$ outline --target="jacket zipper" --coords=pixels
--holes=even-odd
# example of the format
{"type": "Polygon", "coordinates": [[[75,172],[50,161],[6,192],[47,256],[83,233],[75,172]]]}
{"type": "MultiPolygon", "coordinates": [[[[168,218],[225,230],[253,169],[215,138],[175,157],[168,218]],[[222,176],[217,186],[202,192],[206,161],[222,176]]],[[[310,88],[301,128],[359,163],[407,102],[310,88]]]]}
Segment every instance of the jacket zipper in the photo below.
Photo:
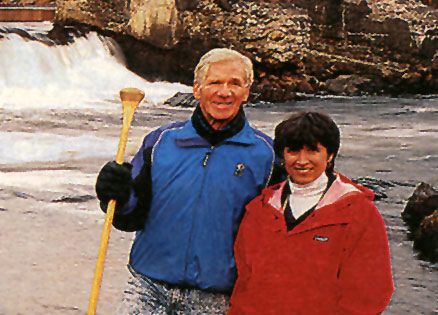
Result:
{"type": "Polygon", "coordinates": [[[206,152],[206,154],[205,155],[202,163],[203,167],[206,167],[208,163],[208,161],[211,155],[212,151],[214,148],[214,146],[211,146],[210,149],[210,151],[206,152]]]}
{"type": "MultiPolygon", "coordinates": [[[[184,272],[184,276],[186,279],[189,278],[188,273],[189,262],[191,257],[190,254],[192,254],[193,238],[194,230],[198,227],[194,225],[196,220],[192,219],[194,221],[191,228],[189,236],[189,245],[187,249],[185,261],[184,272]]],[[[216,147],[212,146],[211,146],[209,151],[206,152],[202,162],[202,166],[205,168],[212,153],[212,150],[216,147]]],[[[196,212],[198,208],[202,193],[203,193],[203,189],[199,192],[198,196],[195,209],[195,212],[194,216],[196,216],[196,212]]],[[[204,182],[207,175],[205,172],[203,175],[201,187],[203,188],[204,186],[204,182]]]]}

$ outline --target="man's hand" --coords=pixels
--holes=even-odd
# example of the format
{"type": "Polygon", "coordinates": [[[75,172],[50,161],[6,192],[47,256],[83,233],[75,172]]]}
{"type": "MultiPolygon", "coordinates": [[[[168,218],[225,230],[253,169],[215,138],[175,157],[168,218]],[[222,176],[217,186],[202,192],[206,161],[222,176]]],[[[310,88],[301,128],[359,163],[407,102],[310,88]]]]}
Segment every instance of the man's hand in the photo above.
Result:
{"type": "Polygon", "coordinates": [[[130,195],[132,184],[131,172],[132,166],[131,164],[126,162],[121,165],[113,161],[112,161],[105,164],[99,173],[95,186],[97,197],[101,202],[101,204],[108,204],[109,200],[114,199],[116,200],[118,206],[123,206],[128,200],[130,195]]]}

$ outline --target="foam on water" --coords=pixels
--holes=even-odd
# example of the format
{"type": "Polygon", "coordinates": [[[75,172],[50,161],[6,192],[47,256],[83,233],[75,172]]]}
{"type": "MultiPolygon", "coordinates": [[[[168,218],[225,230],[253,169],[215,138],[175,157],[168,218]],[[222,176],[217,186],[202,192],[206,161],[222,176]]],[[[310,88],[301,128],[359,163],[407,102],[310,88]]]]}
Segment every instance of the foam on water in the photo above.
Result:
{"type": "Polygon", "coordinates": [[[10,33],[0,40],[0,108],[11,110],[17,109],[46,108],[60,109],[77,108],[101,108],[109,101],[118,101],[118,91],[125,87],[136,87],[145,91],[147,103],[157,104],[162,102],[179,91],[187,92],[192,89],[185,85],[177,83],[160,82],[150,83],[127,69],[125,65],[123,55],[116,43],[95,33],[90,33],[86,37],[76,38],[73,43],[66,45],[49,46],[42,42],[25,39],[14,33],[10,33]]]}
{"type": "Polygon", "coordinates": [[[69,136],[44,133],[7,132],[0,134],[0,164],[8,164],[23,163],[39,161],[51,162],[53,161],[75,159],[89,157],[111,157],[114,153],[114,151],[117,146],[117,139],[106,139],[97,137],[93,135],[69,136]]]}

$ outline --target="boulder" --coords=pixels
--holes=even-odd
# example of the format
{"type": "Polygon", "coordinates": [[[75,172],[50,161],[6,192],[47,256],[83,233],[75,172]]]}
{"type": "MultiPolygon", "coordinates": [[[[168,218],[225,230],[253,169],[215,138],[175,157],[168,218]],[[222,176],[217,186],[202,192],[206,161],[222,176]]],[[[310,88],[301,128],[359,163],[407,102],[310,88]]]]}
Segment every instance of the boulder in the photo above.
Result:
{"type": "Polygon", "coordinates": [[[430,215],[425,217],[420,224],[420,225],[415,234],[414,241],[414,247],[422,253],[424,257],[433,262],[438,262],[438,210],[436,210],[430,215]]]}
{"type": "Polygon", "coordinates": [[[408,224],[414,243],[414,248],[420,251],[421,255],[425,258],[434,262],[438,261],[438,191],[436,190],[430,185],[426,183],[420,183],[415,190],[412,196],[408,200],[408,202],[402,214],[404,221],[408,224]]]}
{"type": "Polygon", "coordinates": [[[422,221],[426,216],[431,215],[434,211],[438,209],[438,191],[436,190],[429,184],[422,182],[416,188],[411,197],[409,197],[407,204],[402,214],[402,218],[408,225],[412,230],[416,230],[422,221]]]}

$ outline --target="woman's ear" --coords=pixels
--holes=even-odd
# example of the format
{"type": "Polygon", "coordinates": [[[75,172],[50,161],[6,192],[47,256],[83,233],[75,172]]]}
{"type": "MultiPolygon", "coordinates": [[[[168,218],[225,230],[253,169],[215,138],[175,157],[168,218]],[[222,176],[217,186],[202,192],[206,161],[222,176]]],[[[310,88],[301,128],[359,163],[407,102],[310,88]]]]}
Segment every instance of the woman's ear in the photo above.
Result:
{"type": "Polygon", "coordinates": [[[335,154],[330,154],[327,160],[327,163],[331,163],[333,159],[334,155],[335,154]]]}

